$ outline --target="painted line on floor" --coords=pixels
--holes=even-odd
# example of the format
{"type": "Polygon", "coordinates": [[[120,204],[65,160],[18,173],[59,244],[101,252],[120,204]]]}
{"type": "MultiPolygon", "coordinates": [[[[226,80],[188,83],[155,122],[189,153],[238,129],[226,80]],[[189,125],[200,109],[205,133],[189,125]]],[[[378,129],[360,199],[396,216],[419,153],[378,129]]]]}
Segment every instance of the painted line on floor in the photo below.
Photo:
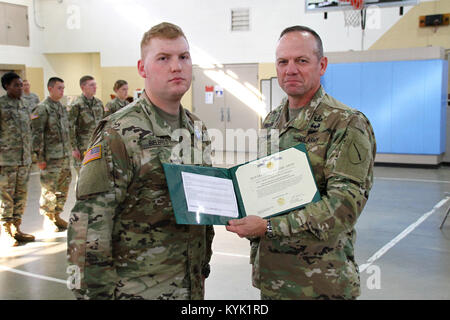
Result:
{"type": "Polygon", "coordinates": [[[51,277],[35,274],[12,268],[0,265],[0,270],[6,271],[22,275],[39,279],[43,280],[50,281],[62,284],[67,285],[67,280],[63,280],[51,277]]]}
{"type": "Polygon", "coordinates": [[[450,184],[450,181],[440,180],[436,180],[420,179],[398,178],[380,177],[374,177],[375,180],[387,180],[400,181],[417,182],[436,183],[441,183],[450,184]]]}
{"type": "Polygon", "coordinates": [[[396,237],[384,246],[373,255],[369,258],[365,264],[359,266],[360,274],[393,247],[410,233],[414,230],[430,216],[444,205],[450,198],[450,197],[446,197],[443,199],[434,206],[432,210],[424,214],[415,222],[409,226],[402,232],[396,237]]]}
{"type": "Polygon", "coordinates": [[[213,251],[213,254],[215,254],[234,257],[246,258],[250,258],[250,256],[248,255],[234,254],[230,253],[220,252],[213,251]]]}

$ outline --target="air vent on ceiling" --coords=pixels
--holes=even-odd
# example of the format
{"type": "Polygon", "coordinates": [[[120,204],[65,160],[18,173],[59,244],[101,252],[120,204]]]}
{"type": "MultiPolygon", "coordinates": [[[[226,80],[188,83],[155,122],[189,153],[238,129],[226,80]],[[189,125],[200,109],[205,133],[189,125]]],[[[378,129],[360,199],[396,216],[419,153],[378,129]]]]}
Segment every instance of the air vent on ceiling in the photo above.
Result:
{"type": "Polygon", "coordinates": [[[247,8],[241,8],[237,9],[231,9],[231,31],[249,31],[250,29],[250,18],[249,9],[247,8]]]}

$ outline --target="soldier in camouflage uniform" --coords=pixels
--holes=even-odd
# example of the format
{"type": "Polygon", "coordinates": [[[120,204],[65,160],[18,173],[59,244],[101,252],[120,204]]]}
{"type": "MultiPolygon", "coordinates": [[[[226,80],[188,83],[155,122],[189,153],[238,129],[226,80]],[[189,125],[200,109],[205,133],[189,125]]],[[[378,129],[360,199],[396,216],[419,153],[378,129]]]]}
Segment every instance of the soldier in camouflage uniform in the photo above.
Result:
{"type": "MultiPolygon", "coordinates": [[[[180,105],[181,98],[189,88],[192,76],[192,67],[187,40],[179,27],[168,23],[162,23],[145,32],[141,45],[141,59],[138,63],[138,72],[145,80],[145,91],[138,100],[101,121],[94,134],[89,148],[84,158],[76,190],[77,201],[71,213],[68,232],[68,248],[69,268],[73,273],[74,291],[78,299],[204,299],[204,281],[209,273],[209,263],[212,253],[211,246],[214,233],[213,226],[177,225],[175,219],[162,165],[164,162],[191,163],[194,150],[203,150],[207,156],[211,146],[205,128],[198,119],[180,105]],[[176,152],[179,137],[176,128],[183,132],[183,142],[188,143],[184,153],[176,152]]],[[[204,165],[210,163],[210,158],[206,158],[204,165]]]]}
{"type": "Polygon", "coordinates": [[[116,112],[125,106],[130,102],[127,101],[128,93],[128,83],[124,80],[117,80],[114,85],[113,89],[116,94],[116,97],[111,101],[106,104],[104,110],[104,115],[105,117],[116,112]]]}
{"type": "Polygon", "coordinates": [[[22,97],[21,97],[27,107],[29,108],[30,112],[35,108],[40,101],[38,96],[30,91],[31,86],[28,80],[23,80],[23,92],[22,97]]]}
{"type": "Polygon", "coordinates": [[[96,90],[96,84],[95,79],[91,76],[87,75],[82,77],[80,80],[80,85],[82,93],[72,104],[69,111],[70,133],[72,148],[72,153],[74,160],[74,166],[78,175],[81,165],[81,160],[88,146],[90,138],[96,126],[103,117],[103,105],[100,99],[94,97],[96,90]]]}
{"type": "Polygon", "coordinates": [[[27,188],[31,163],[31,140],[30,113],[28,108],[24,104],[21,98],[23,85],[21,78],[12,71],[3,75],[1,80],[2,86],[8,93],[0,98],[0,221],[2,237],[7,239],[8,244],[16,246],[21,242],[29,242],[35,240],[34,236],[21,232],[20,227],[27,200],[27,188]]]}
{"type": "MultiPolygon", "coordinates": [[[[354,244],[356,237],[355,224],[365,205],[373,182],[373,165],[376,152],[376,144],[372,126],[362,113],[343,104],[326,94],[320,83],[320,77],[326,72],[327,60],[323,53],[320,37],[311,29],[299,25],[287,29],[281,34],[276,53],[276,65],[279,84],[289,97],[266,117],[262,127],[270,133],[271,128],[278,130],[280,151],[301,143],[306,145],[312,168],[322,199],[299,210],[293,210],[287,214],[267,219],[251,216],[238,220],[232,220],[226,229],[251,239],[251,262],[253,266],[253,285],[261,290],[261,298],[266,299],[354,299],[360,295],[359,271],[354,256],[354,244]]],[[[260,150],[269,150],[272,144],[270,135],[260,140],[260,150]]]]}
{"type": "Polygon", "coordinates": [[[63,211],[66,200],[71,179],[70,158],[71,152],[68,115],[66,108],[59,101],[64,95],[64,80],[54,77],[49,79],[47,87],[49,91],[49,97],[37,106],[33,111],[31,116],[32,122],[33,144],[33,150],[36,154],[37,164],[40,169],[41,192],[40,207],[40,213],[43,215],[47,225],[51,227],[56,231],[63,231],[67,229],[67,222],[60,218],[60,215],[63,211]]]}

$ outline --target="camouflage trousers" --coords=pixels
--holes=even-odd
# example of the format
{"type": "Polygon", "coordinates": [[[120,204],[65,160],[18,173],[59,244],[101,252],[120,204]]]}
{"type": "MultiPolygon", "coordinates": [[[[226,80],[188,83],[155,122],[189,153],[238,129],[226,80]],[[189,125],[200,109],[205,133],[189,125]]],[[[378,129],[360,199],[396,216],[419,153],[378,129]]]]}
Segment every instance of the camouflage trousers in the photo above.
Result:
{"type": "Polygon", "coordinates": [[[31,165],[25,166],[0,166],[0,221],[13,221],[21,218],[25,210],[27,198],[27,190],[31,165]]]}
{"type": "Polygon", "coordinates": [[[62,159],[52,159],[47,162],[46,170],[41,170],[40,175],[41,188],[40,209],[40,214],[55,213],[57,214],[62,212],[66,201],[71,180],[70,158],[64,158],[62,159]]]}

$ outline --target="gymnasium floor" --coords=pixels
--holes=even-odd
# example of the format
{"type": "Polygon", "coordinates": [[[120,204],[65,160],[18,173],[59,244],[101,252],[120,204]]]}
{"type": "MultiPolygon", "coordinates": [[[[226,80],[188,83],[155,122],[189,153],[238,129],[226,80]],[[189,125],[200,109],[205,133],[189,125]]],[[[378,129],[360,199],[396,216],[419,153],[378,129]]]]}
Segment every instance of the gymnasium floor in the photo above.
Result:
{"type": "MultiPolygon", "coordinates": [[[[361,299],[450,299],[450,217],[443,228],[439,228],[450,202],[445,192],[450,192],[450,167],[442,167],[435,169],[421,169],[375,166],[375,181],[369,201],[356,226],[358,234],[355,252],[361,271],[361,299]]],[[[23,231],[37,235],[37,241],[20,247],[0,249],[0,299],[44,299],[73,299],[73,294],[66,288],[66,233],[42,233],[42,218],[38,212],[38,205],[40,188],[38,175],[35,170],[30,179],[28,204],[23,223],[23,231]]],[[[214,252],[211,264],[211,274],[206,283],[206,299],[236,300],[259,299],[259,292],[251,286],[251,270],[248,260],[249,250],[248,241],[226,232],[224,226],[215,226],[216,235],[213,245],[214,252]]],[[[71,191],[63,216],[66,220],[74,203],[73,191],[74,183],[72,180],[71,191]]]]}

